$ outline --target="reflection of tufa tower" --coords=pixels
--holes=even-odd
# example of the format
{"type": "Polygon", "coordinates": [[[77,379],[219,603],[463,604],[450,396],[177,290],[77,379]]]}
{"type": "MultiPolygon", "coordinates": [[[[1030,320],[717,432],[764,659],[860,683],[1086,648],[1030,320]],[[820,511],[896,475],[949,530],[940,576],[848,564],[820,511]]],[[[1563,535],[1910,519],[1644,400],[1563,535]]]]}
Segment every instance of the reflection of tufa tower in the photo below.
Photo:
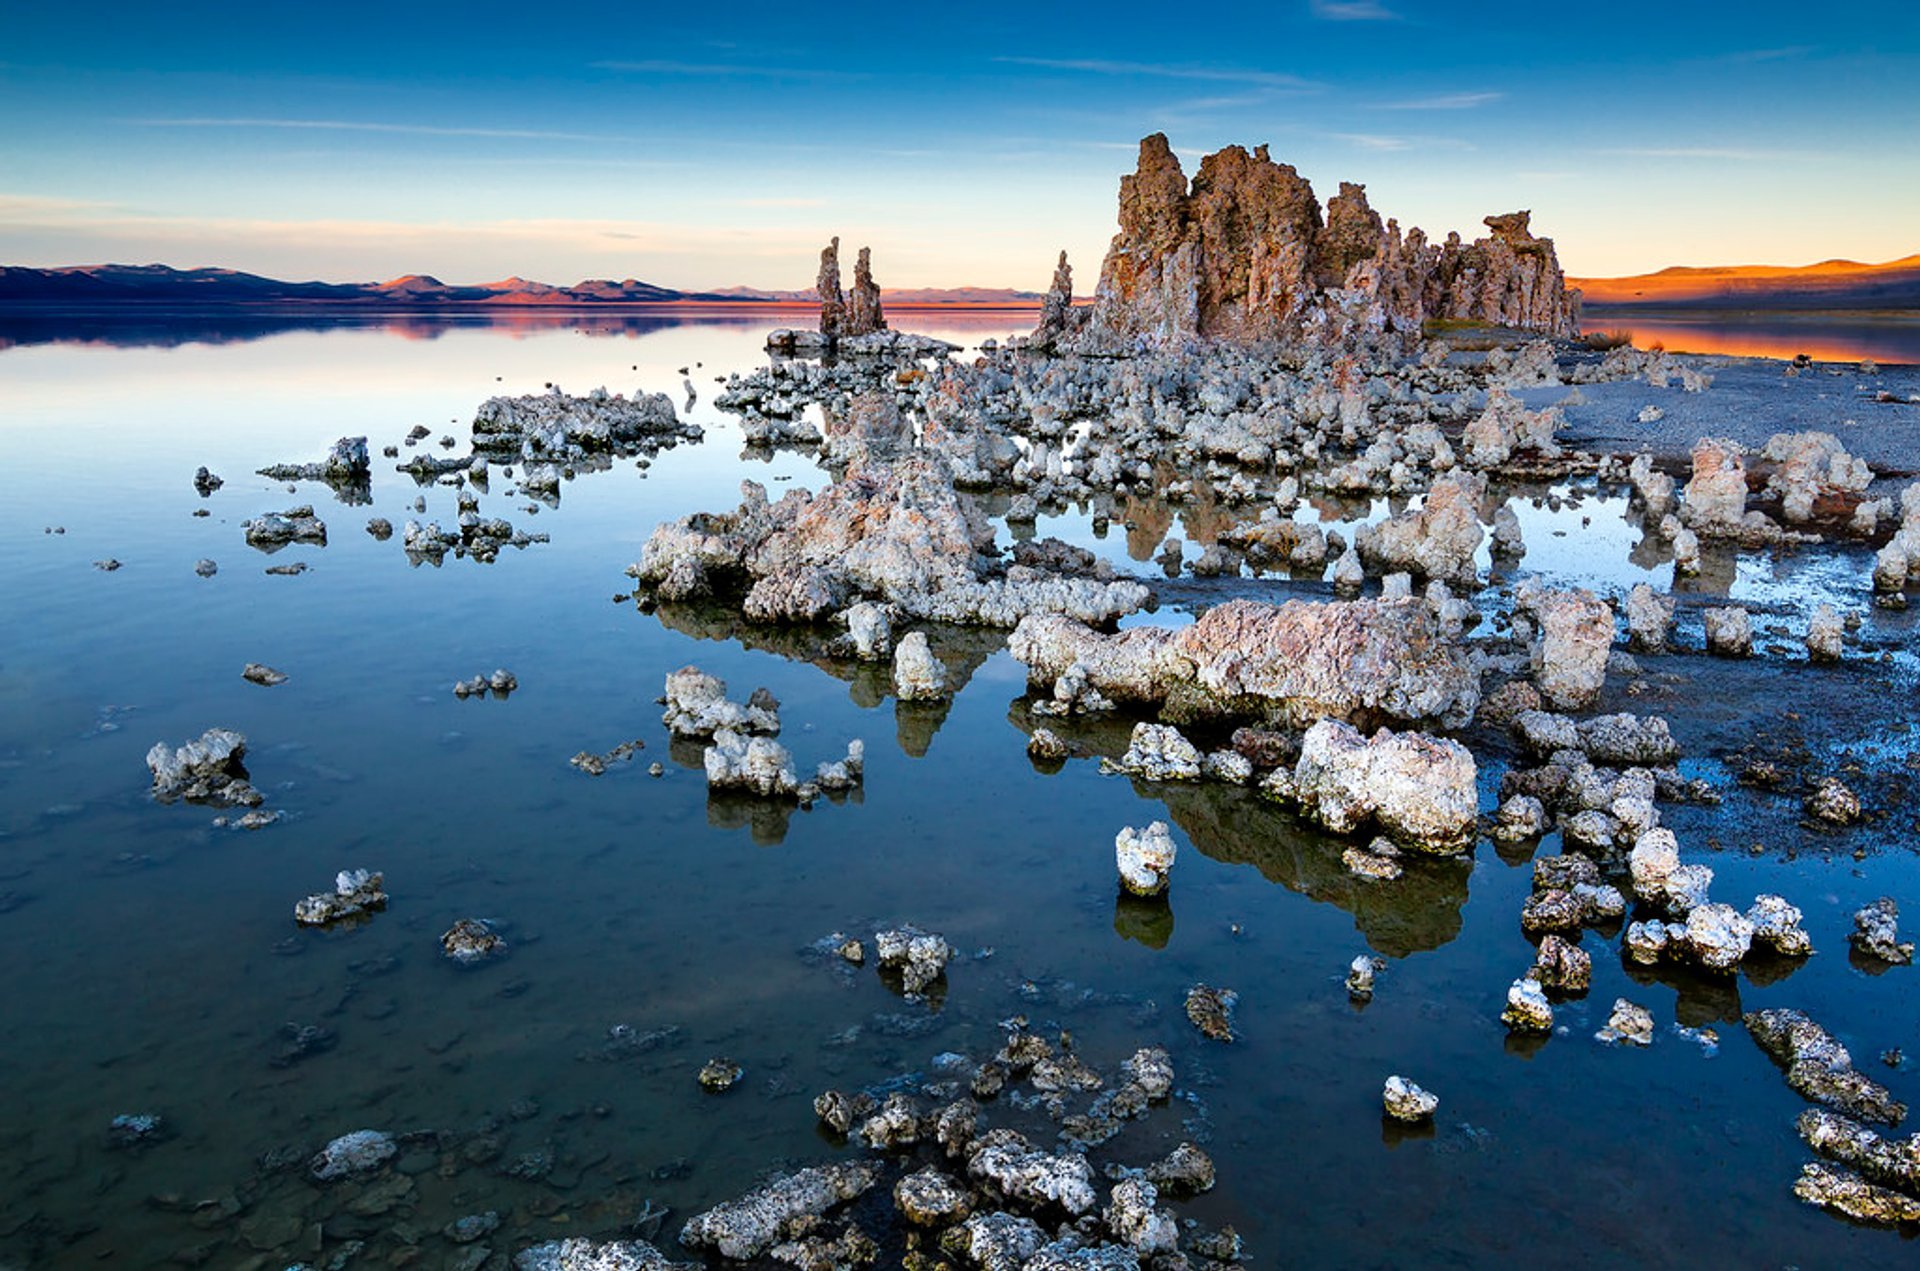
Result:
{"type": "Polygon", "coordinates": [[[871,277],[870,248],[862,247],[857,257],[851,300],[841,290],[838,255],[840,239],[836,236],[822,252],[816,290],[821,306],[820,333],[831,338],[870,334],[887,329],[878,286],[871,277]]]}

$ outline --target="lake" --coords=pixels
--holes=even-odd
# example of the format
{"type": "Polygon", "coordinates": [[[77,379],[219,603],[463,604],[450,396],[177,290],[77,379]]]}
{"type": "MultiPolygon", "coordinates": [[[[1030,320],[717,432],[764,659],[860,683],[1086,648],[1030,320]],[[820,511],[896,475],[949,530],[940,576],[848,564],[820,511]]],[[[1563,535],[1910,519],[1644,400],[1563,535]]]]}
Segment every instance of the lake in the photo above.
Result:
{"type": "MultiPolygon", "coordinates": [[[[1534,958],[1516,921],[1535,850],[1493,847],[1377,885],[1348,874],[1335,840],[1240,789],[1141,785],[1078,758],[1049,773],[1026,758],[1025,674],[996,631],[933,634],[959,694],[940,707],[896,703],[884,672],[832,660],[805,636],[699,610],[637,611],[623,571],[660,520],[737,504],[742,479],[779,492],[827,480],[806,452],[745,452],[737,423],[710,405],[722,376],[761,364],[764,320],[541,317],[527,322],[404,321],[0,323],[0,421],[16,475],[0,516],[0,904],[7,1105],[0,1113],[0,1264],[27,1266],[295,1263],[466,1265],[445,1224],[494,1210],[493,1265],[534,1239],[616,1233],[665,1206],[665,1246],[684,1218],[753,1186],[770,1167],[853,1155],[816,1128],[813,1095],[937,1073],[945,1053],[984,1058],[1021,1014],[1107,1072],[1143,1044],[1168,1047],[1178,1076],[1174,1104],[1115,1143],[1140,1160],[1192,1138],[1215,1157],[1220,1184],[1178,1212],[1241,1232],[1251,1265],[1553,1262],[1911,1266],[1909,1239],[1845,1225],[1793,1200],[1801,1100],[1743,1033],[1741,1009],[1803,1005],[1849,1042],[1862,1069],[1912,1095],[1878,1051],[1919,1045],[1909,968],[1873,975],[1845,953],[1854,908],[1917,880],[1902,825],[1861,829],[1859,860],[1705,760],[1728,802],[1669,816],[1685,842],[1713,841],[1720,890],[1791,895],[1821,953],[1789,976],[1717,981],[1623,964],[1616,931],[1588,932],[1595,982],[1543,1044],[1511,1041],[1497,1019],[1508,985],[1534,958]],[[682,392],[684,366],[705,440],[569,480],[554,503],[532,502],[497,475],[480,508],[550,540],[434,566],[366,533],[368,518],[454,520],[456,491],[393,470],[416,453],[462,453],[483,399],[544,389],[682,392]],[[780,699],[784,741],[805,767],[866,741],[865,789],[803,811],[708,797],[698,749],[669,742],[656,701],[667,673],[689,664],[780,699]],[[152,801],[144,755],[219,726],[246,733],[250,777],[284,819],[255,832],[215,826],[212,809],[152,801]],[[959,952],[936,1001],[913,1001],[819,950],[821,939],[907,922],[944,934],[959,952]],[[419,424],[430,437],[375,465],[368,505],[253,475],[265,464],[319,459],[337,436],[366,434],[376,454],[419,424]],[[415,1134],[385,1189],[316,1187],[300,1166],[329,1138],[363,1128],[415,1134]],[[1181,849],[1167,906],[1116,896],[1114,834],[1167,819],[1181,849]],[[384,871],[391,905],[360,926],[298,929],[292,904],[354,866],[384,871]],[[243,520],[304,502],[328,524],[327,545],[262,554],[243,542],[243,520]],[[1238,1040],[1223,1046],[1195,1033],[1180,1004],[1200,981],[1239,991],[1238,1040]],[[440,934],[463,916],[490,920],[509,942],[504,959],[463,969],[440,955],[440,934]],[[1430,1133],[1382,1123],[1380,1083],[1398,1071],[1442,1097],[1430,1133]],[[1595,1042],[1617,996],[1650,1008],[1658,1038],[1646,1051],[1595,1042]],[[114,1116],[160,1114],[168,1136],[132,1152],[109,1142],[114,1116]],[[1341,978],[1368,951],[1387,962],[1371,1003],[1351,1004],[1341,978]],[[454,682],[501,667],[518,677],[510,697],[455,698],[454,682]],[[645,748],[596,779],[567,762],[635,739],[645,748]],[[703,1093],[694,1073],[719,1054],[745,1068],[726,1095],[703,1093]],[[290,677],[271,689],[240,678],[251,661],[290,677]],[[203,499],[192,482],[202,464],[226,481],[203,499]]],[[[1530,572],[1602,585],[1671,580],[1671,563],[1642,549],[1622,496],[1591,486],[1536,493],[1527,513],[1530,572]]],[[[1084,515],[1039,524],[1144,577],[1167,530],[1208,541],[1206,509],[1142,505],[1102,534],[1084,515]]],[[[1732,552],[1709,590],[1766,601],[1827,593],[1864,607],[1865,578],[1812,552],[1784,566],[1732,552]]],[[[1183,580],[1144,621],[1171,623],[1234,588],[1321,596],[1319,583],[1183,580]]],[[[902,322],[963,344],[1020,329],[1029,315],[979,314],[902,322]]],[[[1387,514],[1386,504],[1315,513],[1350,524],[1387,514]]],[[[1127,729],[1117,722],[1085,739],[1117,754],[1127,729]]],[[[1493,807],[1500,767],[1487,764],[1481,803],[1493,807]]]]}

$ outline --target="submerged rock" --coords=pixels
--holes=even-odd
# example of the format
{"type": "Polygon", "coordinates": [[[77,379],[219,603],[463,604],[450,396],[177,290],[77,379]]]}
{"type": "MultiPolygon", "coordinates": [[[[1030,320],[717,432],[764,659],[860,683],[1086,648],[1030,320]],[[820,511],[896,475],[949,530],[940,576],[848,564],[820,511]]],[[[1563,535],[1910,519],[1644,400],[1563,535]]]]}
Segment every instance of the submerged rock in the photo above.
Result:
{"type": "Polygon", "coordinates": [[[1606,1026],[1596,1034],[1597,1040],[1608,1043],[1628,1043],[1642,1047],[1652,1046],[1655,1020],[1647,1009],[1620,997],[1614,1004],[1606,1026]]]}
{"type": "Polygon", "coordinates": [[[1231,989],[1217,988],[1201,984],[1189,990],[1185,1002],[1185,1011],[1190,1022],[1205,1036],[1215,1041],[1232,1042],[1235,1038],[1233,1027],[1233,1014],[1238,1001],[1238,994],[1231,989]]]}
{"type": "Polygon", "coordinates": [[[246,542],[258,548],[273,548],[293,543],[304,543],[325,546],[327,541],[326,525],[316,516],[312,505],[301,505],[279,513],[268,513],[242,523],[246,542]]]}
{"type": "Polygon", "coordinates": [[[257,663],[248,663],[243,669],[242,678],[258,685],[271,687],[284,683],[289,678],[286,674],[266,665],[257,663]]]}
{"type": "Polygon", "coordinates": [[[513,1261],[514,1271],[694,1271],[694,1264],[672,1261],[651,1244],[641,1240],[618,1240],[601,1243],[582,1238],[549,1241],[526,1248],[515,1255],[513,1261]]]}
{"type": "Polygon", "coordinates": [[[309,1161],[309,1172],[316,1181],[331,1181],[379,1169],[398,1154],[398,1147],[393,1138],[385,1132],[367,1129],[348,1133],[332,1140],[309,1161]]]}
{"type": "Polygon", "coordinates": [[[706,1061],[697,1074],[697,1079],[702,1088],[711,1093],[721,1093],[731,1088],[739,1079],[744,1071],[742,1065],[728,1058],[717,1057],[706,1061]]]}

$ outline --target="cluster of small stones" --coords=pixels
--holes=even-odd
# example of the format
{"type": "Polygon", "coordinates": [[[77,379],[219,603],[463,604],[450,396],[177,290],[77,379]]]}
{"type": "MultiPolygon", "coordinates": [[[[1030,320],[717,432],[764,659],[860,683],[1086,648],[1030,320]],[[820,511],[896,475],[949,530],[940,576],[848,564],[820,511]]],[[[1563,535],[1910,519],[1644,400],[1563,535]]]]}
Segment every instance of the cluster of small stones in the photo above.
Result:
{"type": "Polygon", "coordinates": [[[809,779],[801,781],[790,750],[774,739],[780,730],[779,703],[765,688],[756,689],[745,704],[727,699],[725,682],[690,665],[666,676],[663,722],[674,737],[708,741],[702,753],[704,770],[711,791],[738,793],[811,805],[820,795],[849,792],[862,784],[864,776],[864,743],[855,738],[843,759],[821,763],[809,779]]]}
{"type": "Polygon", "coordinates": [[[733,1263],[765,1258],[795,1266],[844,1266],[872,1260],[883,1236],[905,1241],[905,1266],[925,1270],[948,1265],[1043,1268],[1175,1266],[1223,1269],[1241,1261],[1240,1241],[1230,1228],[1213,1232],[1177,1218],[1167,1204],[1212,1189],[1216,1170],[1203,1148],[1186,1141],[1146,1165],[1113,1160],[1097,1168],[1092,1155],[1129,1125],[1150,1117],[1175,1095],[1173,1066],[1165,1049],[1143,1047],[1106,1077],[1075,1054],[1064,1036],[1051,1042],[1015,1019],[1001,1049],[988,1060],[945,1065],[946,1081],[886,1085],[887,1093],[827,1090],[813,1105],[824,1130],[867,1155],[798,1169],[688,1220],[678,1238],[687,1249],[733,1263]],[[1009,1111],[1040,1109],[1055,1126],[1059,1145],[1051,1148],[1013,1126],[987,1127],[987,1111],[1003,1094],[1009,1111]],[[861,1199],[890,1185],[892,1206],[885,1210],[861,1199]]]}

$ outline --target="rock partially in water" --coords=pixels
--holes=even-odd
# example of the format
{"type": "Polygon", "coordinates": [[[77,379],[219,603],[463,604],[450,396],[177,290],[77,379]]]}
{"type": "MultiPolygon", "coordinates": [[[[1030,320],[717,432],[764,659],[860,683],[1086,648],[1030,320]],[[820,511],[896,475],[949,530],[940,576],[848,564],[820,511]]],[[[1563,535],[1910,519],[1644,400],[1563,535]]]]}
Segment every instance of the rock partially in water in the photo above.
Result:
{"type": "Polygon", "coordinates": [[[1460,646],[1442,635],[1431,608],[1421,601],[1288,602],[1277,607],[1247,600],[1233,600],[1210,609],[1193,624],[1177,631],[1141,626],[1109,636],[1063,617],[1044,615],[1025,618],[1010,637],[1009,649],[1027,667],[1030,684],[1048,688],[1078,663],[1092,689],[1115,701],[1158,707],[1168,719],[1249,717],[1300,728],[1327,716],[1365,723],[1381,720],[1461,726],[1470,721],[1480,698],[1478,674],[1460,646]]]}
{"type": "Polygon", "coordinates": [[[1342,851],[1342,863],[1350,873],[1362,878],[1380,881],[1398,880],[1404,873],[1399,851],[1392,841],[1383,837],[1375,839],[1366,849],[1351,845],[1342,851]]]}
{"type": "Polygon", "coordinates": [[[1116,837],[1115,846],[1117,868],[1122,886],[1130,893],[1141,896],[1157,896],[1166,891],[1177,851],[1167,822],[1155,820],[1143,829],[1124,827],[1116,837]]]}
{"type": "Polygon", "coordinates": [[[1117,1241],[1143,1256],[1173,1254],[1178,1245],[1179,1225],[1170,1211],[1158,1207],[1158,1188],[1145,1178],[1129,1178],[1111,1188],[1110,1201],[1101,1214],[1109,1232],[1117,1241]]]}
{"type": "Polygon", "coordinates": [[[209,496],[224,485],[224,480],[210,471],[205,465],[200,465],[194,475],[193,484],[196,491],[203,499],[209,496]]]}
{"type": "Polygon", "coordinates": [[[1385,960],[1366,954],[1361,954],[1352,959],[1345,981],[1345,986],[1350,997],[1358,1002],[1364,1002],[1372,999],[1376,976],[1386,965],[1385,960]]]}
{"type": "Polygon", "coordinates": [[[1612,1044],[1626,1043],[1642,1047],[1652,1046],[1654,1023],[1651,1013],[1644,1008],[1621,997],[1614,1004],[1606,1026],[1596,1034],[1597,1040],[1612,1044]]]}
{"type": "Polygon", "coordinates": [[[943,937],[909,925],[878,932],[874,938],[879,964],[882,969],[898,971],[906,993],[919,994],[943,976],[954,951],[943,937]]]}
{"type": "Polygon", "coordinates": [[[388,901],[383,874],[362,869],[340,871],[336,878],[334,892],[311,895],[298,902],[294,908],[295,921],[303,925],[321,926],[367,914],[385,907],[388,901]]]}
{"type": "Polygon", "coordinates": [[[1794,1185],[1794,1194],[1803,1201],[1856,1221],[1890,1226],[1920,1222],[1920,1199],[1869,1182],[1855,1172],[1820,1162],[1810,1162],[1802,1166],[1801,1176],[1794,1185]]]}
{"type": "Polygon", "coordinates": [[[967,1160],[968,1176],[991,1187],[1000,1197],[1033,1207],[1055,1206],[1076,1217],[1091,1210],[1097,1202],[1094,1173],[1084,1156],[1076,1153],[1053,1154],[1038,1149],[1013,1130],[992,1131],[967,1160]]]}
{"type": "Polygon", "coordinates": [[[1203,757],[1198,749],[1171,725],[1140,723],[1135,726],[1126,752],[1118,761],[1102,761],[1102,771],[1121,773],[1154,782],[1199,780],[1203,775],[1203,757]]]}
{"type": "Polygon", "coordinates": [[[580,751],[570,758],[569,764],[587,775],[596,777],[604,774],[613,764],[626,760],[644,747],[644,740],[636,738],[622,743],[607,752],[597,754],[587,751],[580,751]]]}
{"type": "Polygon", "coordinates": [[[1745,449],[1737,442],[1724,438],[1702,438],[1695,443],[1692,453],[1692,473],[1683,494],[1682,518],[1689,527],[1703,536],[1738,536],[1744,522],[1748,488],[1745,466],[1745,449]]]}
{"type": "Polygon", "coordinates": [[[971,1216],[958,1229],[958,1250],[970,1265],[988,1271],[1023,1271],[1048,1242],[1048,1237],[1041,1227],[1031,1219],[997,1210],[971,1216]]]}
{"type": "Polygon", "coordinates": [[[522,1250],[513,1257],[514,1271],[695,1271],[695,1264],[670,1260],[650,1243],[640,1240],[623,1240],[596,1242],[582,1238],[546,1241],[522,1250]]]}
{"type": "Polygon", "coordinates": [[[1854,930],[1848,937],[1851,944],[1864,955],[1887,963],[1903,965],[1911,963],[1915,945],[1899,940],[1897,902],[1891,897],[1881,897],[1858,910],[1854,916],[1854,930]]]}
{"type": "Polygon", "coordinates": [[[1634,584],[1629,594],[1626,608],[1630,641],[1633,647],[1644,652],[1660,652],[1666,647],[1671,631],[1675,606],[1672,598],[1658,595],[1649,584],[1643,582],[1634,584]]]}
{"type": "Polygon", "coordinates": [[[289,678],[286,674],[264,664],[250,662],[243,667],[242,678],[258,685],[270,687],[284,683],[289,678]]]}
{"type": "Polygon", "coordinates": [[[971,1212],[971,1198],[967,1189],[942,1170],[929,1166],[902,1178],[895,1186],[893,1194],[897,1208],[908,1221],[917,1226],[943,1228],[965,1221],[971,1212]]]}
{"type": "Polygon", "coordinates": [[[1801,926],[1802,911],[1776,894],[1761,894],[1744,916],[1753,929],[1753,943],[1786,957],[1806,957],[1813,952],[1811,939],[1801,926]]]}
{"type": "Polygon", "coordinates": [[[1844,622],[1832,605],[1822,602],[1815,609],[1810,619],[1805,641],[1810,661],[1832,663],[1841,660],[1844,647],[1844,622]]]}
{"type": "Polygon", "coordinates": [[[713,735],[713,743],[703,751],[703,763],[710,791],[738,790],[763,797],[791,797],[798,791],[799,783],[792,756],[785,746],[766,736],[745,736],[730,729],[722,729],[713,735]]]}
{"type": "Polygon", "coordinates": [[[1523,978],[1513,982],[1508,991],[1501,1019],[1511,1032],[1522,1033],[1550,1034],[1553,1028],[1553,1009],[1539,983],[1531,978],[1523,978]]]}
{"type": "Polygon", "coordinates": [[[1614,633],[1614,616],[1611,607],[1584,589],[1550,591],[1524,586],[1518,599],[1535,616],[1539,635],[1530,652],[1534,680],[1545,701],[1560,710],[1578,710],[1594,704],[1603,686],[1614,633]]]}
{"type": "Polygon", "coordinates": [[[680,1243],[692,1249],[710,1249],[728,1259],[745,1260],[762,1255],[780,1239],[783,1228],[797,1219],[821,1216],[834,1207],[865,1194],[879,1179],[879,1168],[867,1162],[844,1162],[811,1167],[782,1177],[735,1200],[724,1203],[689,1220],[680,1233],[680,1243]]]}
{"type": "Polygon", "coordinates": [[[1718,656],[1731,657],[1746,657],[1752,654],[1752,628],[1750,616],[1745,608],[1738,606],[1709,607],[1702,612],[1707,651],[1718,656]]]}
{"type": "Polygon", "coordinates": [[[1484,483],[1476,476],[1455,472],[1436,479],[1421,506],[1374,525],[1364,526],[1356,532],[1354,546],[1365,565],[1378,574],[1401,570],[1423,577],[1473,585],[1478,578],[1474,557],[1483,537],[1476,507],[1484,496],[1484,483]]]}
{"type": "Polygon", "coordinates": [[[672,400],[664,393],[639,393],[630,399],[601,387],[584,396],[570,396],[557,387],[544,394],[490,398],[477,409],[472,425],[472,443],[477,459],[532,464],[552,463],[597,454],[627,455],[662,448],[683,439],[698,440],[703,434],[698,425],[678,420],[672,400]]]}
{"type": "Polygon", "coordinates": [[[161,1115],[155,1113],[117,1114],[108,1125],[107,1134],[108,1146],[117,1149],[143,1148],[162,1141],[170,1135],[170,1127],[161,1115]]]}
{"type": "Polygon", "coordinates": [[[1590,955],[1578,945],[1557,933],[1549,933],[1543,937],[1537,951],[1535,964],[1527,974],[1548,990],[1569,994],[1584,994],[1590,986],[1592,961],[1590,955]]]}
{"type": "Polygon", "coordinates": [[[1905,1118],[1907,1107],[1894,1099],[1885,1087],[1855,1070],[1847,1048],[1802,1011],[1785,1008],[1771,1008],[1745,1014],[1744,1023],[1757,1045],[1785,1070],[1788,1085],[1809,1100],[1832,1107],[1859,1119],[1897,1126],[1905,1118]]]}
{"type": "Polygon", "coordinates": [[[232,729],[208,729],[201,737],[175,749],[160,741],[150,749],[145,759],[152,775],[152,795],[162,803],[184,800],[218,807],[258,806],[265,798],[251,785],[242,762],[248,744],[244,735],[232,729]]]}
{"type": "Polygon", "coordinates": [[[1232,1042],[1235,1038],[1233,1027],[1233,1014],[1238,1001],[1238,994],[1233,990],[1199,984],[1190,989],[1185,1000],[1185,1011],[1190,1022],[1205,1036],[1215,1041],[1232,1042]]]}
{"type": "Polygon", "coordinates": [[[723,729],[740,734],[777,735],[780,731],[779,704],[765,688],[756,689],[745,704],[729,701],[725,682],[690,665],[668,675],[665,682],[665,710],[661,721],[674,736],[686,738],[710,737],[723,729]]]}
{"type": "Polygon", "coordinates": [[[1307,730],[1293,778],[1295,796],[1303,808],[1334,833],[1349,834],[1369,823],[1375,824],[1397,844],[1420,851],[1448,856],[1470,847],[1478,822],[1477,768],[1471,753],[1459,743],[1415,733],[1396,733],[1383,728],[1370,739],[1342,721],[1326,719],[1307,730]]]}
{"type": "Polygon", "coordinates": [[[1411,1081],[1399,1075],[1390,1075],[1386,1080],[1383,1091],[1383,1104],[1386,1115],[1398,1121],[1410,1123],[1430,1121],[1439,1104],[1439,1098],[1411,1081]]]}
{"type": "Polygon", "coordinates": [[[1773,435],[1759,457],[1776,465],[1767,480],[1766,491],[1780,500],[1782,519],[1789,525],[1803,525],[1819,515],[1831,519],[1849,516],[1873,480],[1873,472],[1865,461],[1849,455],[1841,441],[1830,433],[1813,431],[1773,435]]]}
{"type": "Polygon", "coordinates": [[[944,669],[932,654],[925,632],[913,631],[902,638],[895,649],[893,675],[896,696],[902,701],[938,701],[950,696],[944,669]]]}
{"type": "Polygon", "coordinates": [[[366,436],[340,438],[334,442],[324,460],[317,463],[280,463],[258,469],[258,474],[275,480],[286,481],[308,480],[325,482],[338,486],[365,485],[370,475],[370,461],[366,436]]]}
{"type": "Polygon", "coordinates": [[[744,1071],[742,1065],[730,1058],[716,1057],[707,1061],[698,1072],[697,1079],[702,1088],[711,1093],[721,1093],[731,1088],[739,1079],[744,1071]]]}
{"type": "Polygon", "coordinates": [[[499,953],[505,948],[505,942],[484,919],[463,918],[456,921],[440,940],[443,952],[454,961],[467,966],[499,953]]]}
{"type": "Polygon", "coordinates": [[[1920,1135],[1900,1140],[1889,1138],[1852,1119],[1822,1108],[1805,1109],[1796,1122],[1801,1139],[1817,1153],[1846,1165],[1877,1185],[1894,1188],[1913,1197],[1920,1197],[1920,1135]]]}
{"type": "Polygon", "coordinates": [[[302,543],[325,546],[327,541],[327,526],[316,516],[312,505],[300,505],[280,513],[268,513],[243,522],[246,543],[257,548],[270,549],[294,543],[302,543]]]}
{"type": "Polygon", "coordinates": [[[1820,779],[1806,800],[1805,807],[1808,814],[1816,820],[1832,825],[1849,825],[1861,820],[1862,808],[1858,795],[1836,777],[1829,776],[1820,779]]]}
{"type": "Polygon", "coordinates": [[[390,1134],[380,1131],[366,1129],[348,1133],[332,1140],[309,1161],[308,1170],[313,1179],[325,1182],[345,1178],[379,1169],[398,1154],[398,1146],[390,1134]]]}

